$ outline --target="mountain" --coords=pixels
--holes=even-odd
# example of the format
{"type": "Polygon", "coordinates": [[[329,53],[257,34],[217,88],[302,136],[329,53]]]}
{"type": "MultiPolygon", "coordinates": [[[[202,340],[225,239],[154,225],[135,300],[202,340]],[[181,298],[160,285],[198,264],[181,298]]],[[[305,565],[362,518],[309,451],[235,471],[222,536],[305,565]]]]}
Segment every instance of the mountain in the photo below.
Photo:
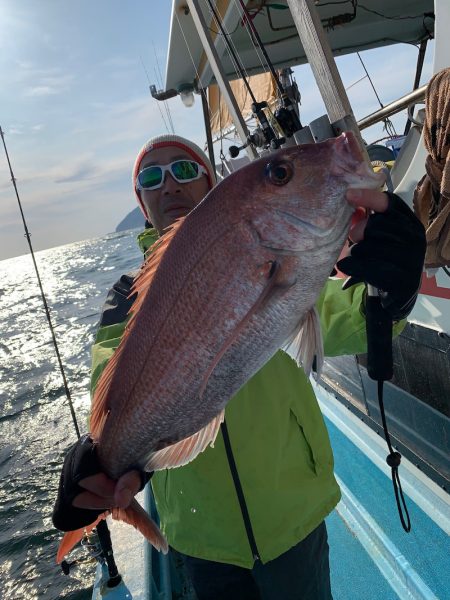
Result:
{"type": "Polygon", "coordinates": [[[115,230],[117,232],[132,229],[139,228],[139,227],[143,229],[145,221],[142,213],[139,207],[137,207],[128,213],[125,217],[117,226],[115,230]]]}

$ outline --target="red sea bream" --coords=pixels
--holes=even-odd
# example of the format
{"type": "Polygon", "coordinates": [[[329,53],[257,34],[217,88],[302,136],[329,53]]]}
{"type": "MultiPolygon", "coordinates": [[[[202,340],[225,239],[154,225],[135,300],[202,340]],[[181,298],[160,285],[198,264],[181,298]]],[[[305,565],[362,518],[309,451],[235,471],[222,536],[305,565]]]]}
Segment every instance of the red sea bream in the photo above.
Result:
{"type": "MultiPolygon", "coordinates": [[[[178,222],[158,241],[143,266],[134,286],[137,296],[127,328],[119,347],[101,376],[94,398],[91,419],[91,434],[97,445],[98,457],[105,472],[114,479],[136,466],[150,471],[184,465],[215,440],[228,400],[280,349],[290,343],[305,371],[309,373],[314,356],[322,357],[321,340],[315,302],[335,263],[347,236],[353,209],[345,200],[347,188],[378,188],[383,182],[364,161],[352,133],[325,142],[287,148],[255,161],[228,176],[186,217],[178,222]]],[[[134,500],[130,508],[115,515],[138,527],[159,548],[167,550],[165,539],[134,500]]]]}

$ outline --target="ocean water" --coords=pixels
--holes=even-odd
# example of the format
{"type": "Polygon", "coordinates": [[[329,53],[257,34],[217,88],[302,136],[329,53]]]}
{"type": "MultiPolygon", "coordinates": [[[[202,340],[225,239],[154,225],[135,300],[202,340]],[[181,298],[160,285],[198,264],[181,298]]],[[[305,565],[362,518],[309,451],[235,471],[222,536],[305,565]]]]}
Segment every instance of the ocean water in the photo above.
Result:
{"type": "MultiPolygon", "coordinates": [[[[77,440],[31,258],[25,255],[0,262],[0,561],[0,599],[5,600],[19,600],[89,599],[96,566],[91,563],[78,566],[66,577],[54,560],[61,534],[52,527],[51,515],[64,453],[77,440]]],[[[135,241],[136,231],[129,231],[59,247],[36,253],[36,259],[50,310],[57,340],[81,431],[86,431],[86,420],[90,405],[89,393],[90,347],[94,338],[102,305],[108,290],[121,274],[139,267],[142,257],[135,241]]]]}

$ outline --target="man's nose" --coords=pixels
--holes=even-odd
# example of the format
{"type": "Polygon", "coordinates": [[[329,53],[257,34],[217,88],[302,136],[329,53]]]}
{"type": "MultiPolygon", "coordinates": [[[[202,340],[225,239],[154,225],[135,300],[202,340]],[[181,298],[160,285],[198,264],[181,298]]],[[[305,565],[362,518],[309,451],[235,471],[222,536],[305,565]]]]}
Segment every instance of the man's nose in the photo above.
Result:
{"type": "Polygon", "coordinates": [[[176,191],[180,191],[180,185],[169,171],[164,172],[163,191],[164,194],[178,192],[176,191]]]}

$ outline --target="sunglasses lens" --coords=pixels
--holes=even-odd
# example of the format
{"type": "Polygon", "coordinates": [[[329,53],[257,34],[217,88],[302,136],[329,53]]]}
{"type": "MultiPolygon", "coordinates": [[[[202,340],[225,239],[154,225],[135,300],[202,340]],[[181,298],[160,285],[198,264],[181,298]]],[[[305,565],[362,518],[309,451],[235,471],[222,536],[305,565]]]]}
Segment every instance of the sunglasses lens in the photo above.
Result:
{"type": "Polygon", "coordinates": [[[162,180],[162,169],[158,166],[152,166],[142,170],[138,175],[138,179],[140,186],[144,189],[149,189],[160,184],[162,180]]]}
{"type": "Polygon", "coordinates": [[[180,160],[173,163],[171,167],[172,172],[176,179],[180,181],[196,179],[198,177],[199,167],[197,163],[189,161],[184,160],[180,160]]]}

